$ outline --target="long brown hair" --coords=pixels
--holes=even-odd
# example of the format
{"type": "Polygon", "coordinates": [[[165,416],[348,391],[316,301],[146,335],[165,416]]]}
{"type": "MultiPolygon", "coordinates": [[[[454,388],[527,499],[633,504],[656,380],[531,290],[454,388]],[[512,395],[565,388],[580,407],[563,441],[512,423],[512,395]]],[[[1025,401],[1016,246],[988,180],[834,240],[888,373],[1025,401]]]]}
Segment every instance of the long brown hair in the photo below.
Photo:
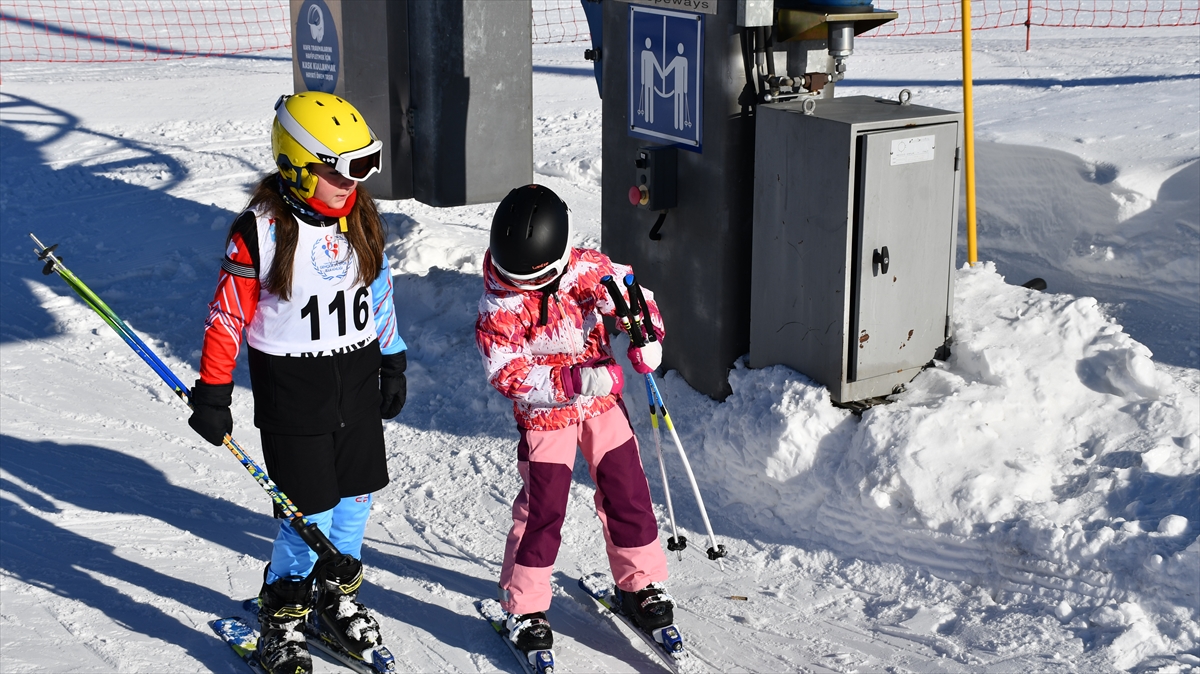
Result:
{"type": "MultiPolygon", "coordinates": [[[[275,250],[273,262],[262,282],[264,289],[285,301],[289,300],[292,282],[293,265],[299,230],[291,211],[280,194],[279,173],[275,172],[264,177],[252,192],[248,207],[275,219],[275,250]]],[[[356,201],[350,213],[346,216],[347,228],[345,234],[351,249],[357,258],[357,284],[368,285],[376,278],[383,263],[384,231],[382,220],[373,200],[361,183],[357,187],[356,201]]]]}

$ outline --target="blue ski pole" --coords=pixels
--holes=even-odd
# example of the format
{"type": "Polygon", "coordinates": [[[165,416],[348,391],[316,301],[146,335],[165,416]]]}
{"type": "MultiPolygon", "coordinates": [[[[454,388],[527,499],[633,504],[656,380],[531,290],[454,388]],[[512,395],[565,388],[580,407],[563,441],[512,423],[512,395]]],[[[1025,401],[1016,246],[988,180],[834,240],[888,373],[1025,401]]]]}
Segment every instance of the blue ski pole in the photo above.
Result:
{"type": "MultiPolygon", "coordinates": [[[[54,252],[58,245],[45,246],[30,232],[31,238],[37,246],[34,251],[45,264],[43,275],[57,273],[126,343],[140,357],[170,386],[178,397],[191,407],[190,390],[121,318],[110,308],[85,284],[68,269],[54,252]]],[[[278,488],[265,471],[246,454],[232,436],[227,434],[224,438],[223,443],[267,493],[299,536],[317,553],[320,560],[325,561],[341,554],[322,532],[300,512],[286,495],[278,488]]]]}

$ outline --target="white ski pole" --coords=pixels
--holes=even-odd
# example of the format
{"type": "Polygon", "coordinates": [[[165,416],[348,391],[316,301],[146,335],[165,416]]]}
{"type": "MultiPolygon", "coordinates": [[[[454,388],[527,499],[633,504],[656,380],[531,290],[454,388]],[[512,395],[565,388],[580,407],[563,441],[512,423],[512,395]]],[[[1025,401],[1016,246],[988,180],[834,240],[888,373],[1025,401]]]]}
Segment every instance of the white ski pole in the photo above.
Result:
{"type": "Polygon", "coordinates": [[[717,561],[721,569],[725,570],[721,559],[727,555],[726,547],[717,543],[698,485],[686,454],[663,401],[657,385],[649,375],[648,380],[651,385],[668,430],[672,437],[678,451],[695,496],[709,539],[711,547],[707,550],[707,554],[710,559],[717,561]]]}
{"type": "MultiPolygon", "coordinates": [[[[646,391],[650,408],[651,421],[666,503],[672,531],[672,536],[667,543],[668,550],[677,552],[680,560],[682,560],[682,550],[686,548],[687,543],[686,538],[679,535],[675,518],[666,469],[661,447],[660,434],[656,409],[656,400],[653,389],[652,374],[645,374],[646,391]]],[[[639,326],[631,322],[630,308],[612,276],[605,275],[601,281],[608,291],[613,302],[618,320],[629,335],[632,343],[637,347],[645,344],[645,335],[639,326]]],[[[656,334],[652,339],[657,339],[656,334]]]]}
{"type": "MultiPolygon", "coordinates": [[[[721,560],[727,553],[725,547],[717,543],[702,497],[688,459],[652,374],[646,374],[647,385],[653,392],[652,406],[656,402],[679,453],[694,493],[709,538],[710,546],[707,552],[710,559],[717,561],[721,569],[725,570],[721,560]]],[[[629,288],[630,298],[633,310],[627,312],[632,326],[631,339],[638,338],[643,344],[647,338],[654,342],[657,338],[652,325],[642,325],[650,321],[649,306],[636,279],[631,273],[624,278],[625,285],[629,288]]],[[[614,300],[618,306],[619,315],[621,300],[614,300]]],[[[665,465],[661,467],[665,473],[665,465]]]]}
{"type": "Polygon", "coordinates": [[[672,537],[668,539],[667,544],[668,550],[677,552],[678,559],[682,561],[682,552],[686,547],[687,543],[686,538],[679,535],[676,523],[665,464],[661,447],[659,424],[658,409],[654,392],[652,374],[646,374],[646,390],[650,407],[651,421],[656,452],[662,479],[666,505],[672,530],[672,537]]]}

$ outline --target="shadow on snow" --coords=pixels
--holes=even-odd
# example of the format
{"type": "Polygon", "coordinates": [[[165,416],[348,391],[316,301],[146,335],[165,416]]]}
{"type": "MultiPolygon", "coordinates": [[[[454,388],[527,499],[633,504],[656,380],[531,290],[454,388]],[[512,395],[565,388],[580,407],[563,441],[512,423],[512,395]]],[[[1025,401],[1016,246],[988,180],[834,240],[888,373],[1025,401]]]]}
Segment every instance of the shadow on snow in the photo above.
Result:
{"type": "Polygon", "coordinates": [[[148,517],[189,532],[240,555],[263,555],[268,548],[262,539],[274,530],[271,517],[188,489],[171,485],[164,474],[143,460],[94,445],[31,442],[1,435],[0,466],[11,479],[0,480],[6,494],[0,503],[4,525],[0,532],[0,566],[7,576],[93,608],[132,631],[176,645],[211,670],[225,669],[230,659],[223,649],[215,648],[212,634],[180,619],[168,602],[175,602],[214,616],[228,613],[235,604],[223,593],[188,580],[171,576],[120,555],[112,545],[89,538],[54,524],[50,518],[61,512],[47,497],[93,513],[128,516],[131,522],[137,518],[148,517]],[[144,590],[149,600],[115,586],[96,576],[110,577],[144,590]]]}

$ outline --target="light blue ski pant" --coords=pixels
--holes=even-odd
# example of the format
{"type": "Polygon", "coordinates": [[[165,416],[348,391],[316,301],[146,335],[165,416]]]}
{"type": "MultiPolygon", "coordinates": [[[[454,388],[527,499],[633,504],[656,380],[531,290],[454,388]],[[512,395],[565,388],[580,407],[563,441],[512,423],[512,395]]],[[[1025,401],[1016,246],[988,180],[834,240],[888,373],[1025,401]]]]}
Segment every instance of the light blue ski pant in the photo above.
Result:
{"type": "MultiPolygon", "coordinates": [[[[308,520],[315,523],[340,552],[359,559],[366,525],[372,501],[372,494],[342,498],[334,508],[318,513],[304,515],[308,520]]],[[[281,520],[278,534],[275,540],[266,582],[271,584],[280,578],[305,578],[311,573],[317,559],[316,553],[304,542],[287,521],[281,520]]]]}

